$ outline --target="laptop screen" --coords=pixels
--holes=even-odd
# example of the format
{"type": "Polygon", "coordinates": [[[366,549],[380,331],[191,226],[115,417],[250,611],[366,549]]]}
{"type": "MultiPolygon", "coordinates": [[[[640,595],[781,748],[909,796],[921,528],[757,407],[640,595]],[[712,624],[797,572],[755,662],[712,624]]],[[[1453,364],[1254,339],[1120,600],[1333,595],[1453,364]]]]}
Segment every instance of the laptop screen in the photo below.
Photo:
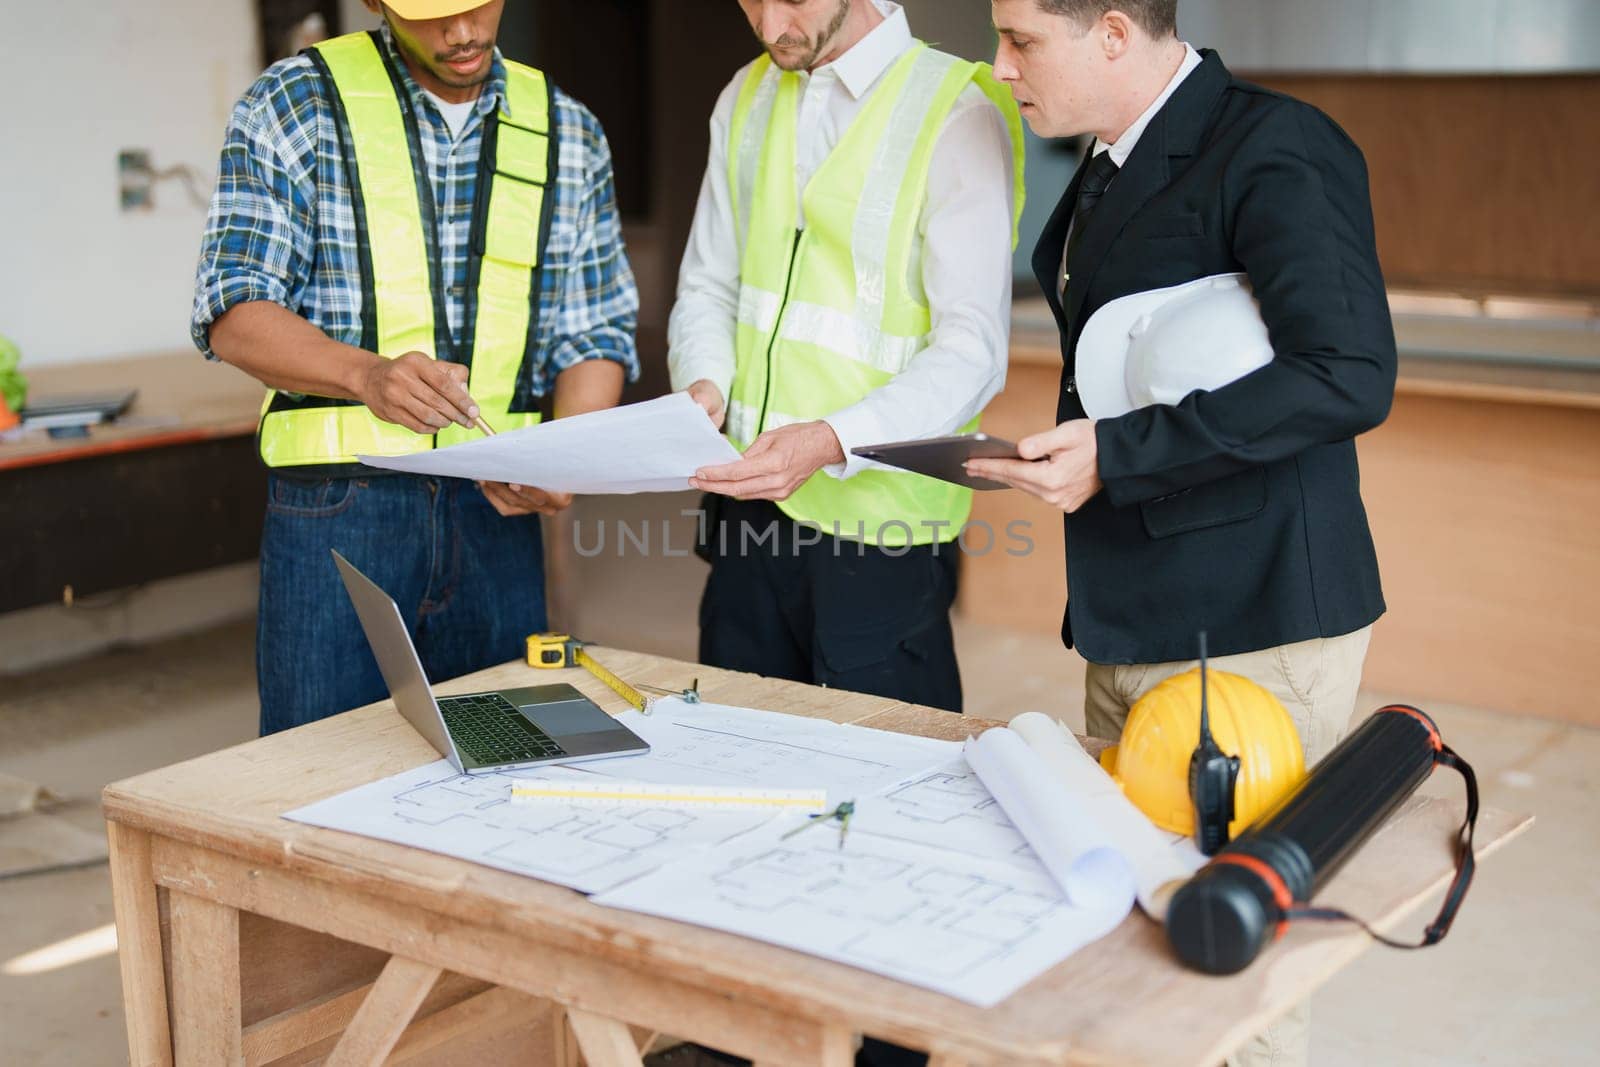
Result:
{"type": "Polygon", "coordinates": [[[333,555],[385,682],[399,711],[436,750],[459,764],[459,758],[445,728],[427,678],[396,603],[380,588],[334,550],[333,555]]]}

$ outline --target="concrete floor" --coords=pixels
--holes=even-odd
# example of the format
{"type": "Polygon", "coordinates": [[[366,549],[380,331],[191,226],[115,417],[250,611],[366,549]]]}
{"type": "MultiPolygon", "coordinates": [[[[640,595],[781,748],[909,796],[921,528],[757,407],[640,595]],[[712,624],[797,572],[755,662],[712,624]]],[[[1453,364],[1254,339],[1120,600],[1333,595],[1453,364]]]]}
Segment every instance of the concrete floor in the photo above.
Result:
{"type": "MultiPolygon", "coordinates": [[[[1485,863],[1450,940],[1424,953],[1373,950],[1332,982],[1315,1000],[1314,1061],[1321,1065],[1552,1064],[1591,1062],[1600,1031],[1600,911],[1593,902],[1600,879],[1600,820],[1596,816],[1600,731],[1464,708],[1432,706],[1447,739],[1477,766],[1487,804],[1538,813],[1531,832],[1485,863]]],[[[55,815],[85,829],[98,830],[97,791],[109,781],[251,738],[256,724],[251,626],[241,623],[7,680],[0,720],[0,772],[42,783],[63,800],[55,815]]],[[[119,982],[107,926],[113,919],[104,863],[83,868],[0,879],[0,1063],[52,1067],[125,1063],[119,982]],[[52,957],[37,951],[76,938],[52,957]]],[[[1049,636],[962,625],[958,634],[971,713],[997,718],[1040,709],[1081,724],[1082,665],[1049,636]]],[[[681,653],[692,646],[692,631],[654,628],[654,643],[681,653]]],[[[1460,790],[1455,776],[1441,776],[1427,789],[1460,790]]],[[[1361,699],[1363,710],[1378,706],[1391,695],[1371,693],[1361,699]]]]}

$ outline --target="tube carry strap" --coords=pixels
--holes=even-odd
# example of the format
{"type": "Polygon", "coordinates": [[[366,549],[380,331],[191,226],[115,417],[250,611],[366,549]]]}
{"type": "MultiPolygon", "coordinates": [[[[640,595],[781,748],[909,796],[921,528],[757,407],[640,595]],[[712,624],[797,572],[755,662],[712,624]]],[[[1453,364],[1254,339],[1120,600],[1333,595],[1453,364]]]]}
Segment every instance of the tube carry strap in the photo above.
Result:
{"type": "MultiPolygon", "coordinates": [[[[1464,899],[1475,872],[1473,840],[1479,807],[1478,785],[1472,768],[1451,749],[1440,741],[1435,733],[1435,766],[1442,765],[1456,770],[1464,777],[1467,799],[1466,818],[1457,836],[1456,872],[1439,912],[1426,929],[1422,941],[1414,943],[1396,940],[1378,932],[1365,922],[1340,909],[1330,908],[1296,907],[1287,909],[1283,915],[1286,920],[1304,919],[1354,922],[1381,944],[1398,949],[1417,949],[1435,945],[1445,938],[1464,899]]],[[[1403,711],[1408,709],[1396,706],[1385,710],[1403,711]]]]}

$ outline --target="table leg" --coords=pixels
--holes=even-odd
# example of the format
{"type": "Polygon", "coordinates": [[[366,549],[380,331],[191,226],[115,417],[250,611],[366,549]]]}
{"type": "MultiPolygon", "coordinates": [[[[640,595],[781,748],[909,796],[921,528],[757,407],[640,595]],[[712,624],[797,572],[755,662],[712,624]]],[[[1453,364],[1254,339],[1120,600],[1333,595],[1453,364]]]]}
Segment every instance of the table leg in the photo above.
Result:
{"type": "Polygon", "coordinates": [[[213,901],[174,890],[169,892],[171,932],[173,1053],[176,1067],[232,1067],[243,1064],[238,925],[238,911],[213,901]]]}
{"type": "Polygon", "coordinates": [[[583,1067],[583,1058],[570,1024],[566,1007],[556,1004],[552,1014],[552,1036],[553,1046],[551,1067],[583,1067]]]}
{"type": "Polygon", "coordinates": [[[642,1060],[631,1031],[625,1022],[568,1007],[567,1018],[583,1056],[590,1067],[642,1067],[642,1060]]]}
{"type": "Polygon", "coordinates": [[[389,961],[326,1062],[327,1067],[379,1067],[394,1048],[441,973],[441,968],[394,955],[389,961]]]}
{"type": "Polygon", "coordinates": [[[156,888],[151,869],[150,835],[115,822],[107,822],[107,831],[120,969],[131,1067],[171,1067],[172,1055],[156,888]]]}

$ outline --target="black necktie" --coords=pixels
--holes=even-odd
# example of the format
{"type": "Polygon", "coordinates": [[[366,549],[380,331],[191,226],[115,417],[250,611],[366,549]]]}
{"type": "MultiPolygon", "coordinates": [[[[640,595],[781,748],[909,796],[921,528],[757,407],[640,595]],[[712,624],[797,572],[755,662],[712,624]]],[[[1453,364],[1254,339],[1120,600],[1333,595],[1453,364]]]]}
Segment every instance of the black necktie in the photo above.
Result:
{"type": "Polygon", "coordinates": [[[1100,199],[1120,169],[1111,158],[1110,152],[1106,151],[1093,156],[1086,169],[1080,182],[1073,212],[1071,227],[1063,263],[1063,297],[1067,283],[1066,265],[1072,261],[1073,255],[1080,242],[1088,221],[1100,199]]]}

